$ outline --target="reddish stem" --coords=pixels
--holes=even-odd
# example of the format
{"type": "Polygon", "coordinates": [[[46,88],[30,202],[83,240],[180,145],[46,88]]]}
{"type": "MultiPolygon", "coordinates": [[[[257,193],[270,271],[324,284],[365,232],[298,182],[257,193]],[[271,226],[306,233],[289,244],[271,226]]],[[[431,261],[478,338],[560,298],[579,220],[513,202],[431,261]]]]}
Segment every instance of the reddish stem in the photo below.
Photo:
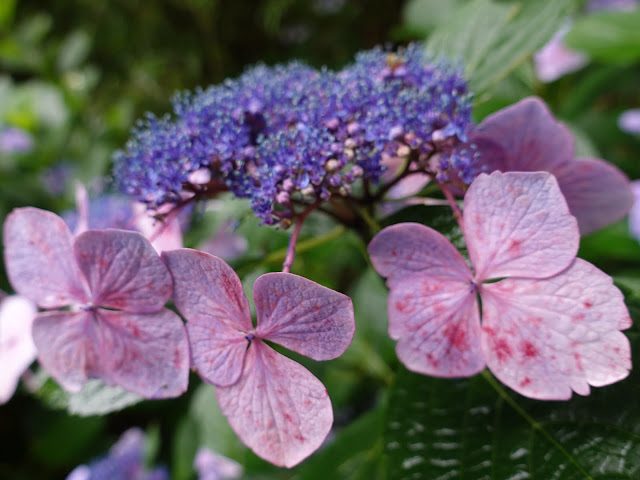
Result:
{"type": "Polygon", "coordinates": [[[319,205],[320,201],[317,201],[297,216],[295,227],[290,239],[282,270],[285,273],[289,273],[295,257],[295,251],[300,232],[303,224],[307,216],[319,205]]]}
{"type": "Polygon", "coordinates": [[[449,203],[453,211],[454,216],[460,227],[464,231],[462,219],[462,213],[453,195],[445,184],[441,183],[437,183],[449,203]]]}

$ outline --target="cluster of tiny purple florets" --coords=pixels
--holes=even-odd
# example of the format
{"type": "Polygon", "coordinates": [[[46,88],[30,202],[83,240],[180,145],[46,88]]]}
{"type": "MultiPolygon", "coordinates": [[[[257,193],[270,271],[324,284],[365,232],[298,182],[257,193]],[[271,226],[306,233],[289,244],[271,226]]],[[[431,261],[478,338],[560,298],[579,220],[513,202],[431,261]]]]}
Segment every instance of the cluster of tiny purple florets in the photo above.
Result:
{"type": "Polygon", "coordinates": [[[471,96],[459,71],[444,63],[427,61],[421,44],[413,44],[396,53],[389,53],[380,48],[360,53],[353,64],[338,72],[325,69],[317,70],[298,62],[272,67],[257,65],[237,78],[206,89],[178,95],[173,102],[173,115],[160,118],[150,115],[138,125],[125,148],[115,155],[115,176],[122,191],[151,206],[180,201],[191,188],[192,173],[205,169],[210,175],[210,181],[229,190],[239,197],[249,198],[254,212],[266,224],[285,223],[298,208],[335,196],[344,197],[351,195],[354,182],[360,178],[376,186],[385,170],[383,156],[406,157],[444,182],[454,177],[469,184],[478,172],[475,150],[466,143],[466,132],[470,126],[471,96]]]}

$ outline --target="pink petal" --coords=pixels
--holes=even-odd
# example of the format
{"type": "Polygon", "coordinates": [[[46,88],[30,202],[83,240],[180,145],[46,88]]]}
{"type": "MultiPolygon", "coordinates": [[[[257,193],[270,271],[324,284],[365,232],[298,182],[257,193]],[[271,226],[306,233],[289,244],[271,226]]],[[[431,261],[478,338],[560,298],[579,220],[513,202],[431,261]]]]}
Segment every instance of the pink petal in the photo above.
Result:
{"type": "Polygon", "coordinates": [[[514,279],[481,286],[483,313],[482,345],[489,368],[502,382],[523,395],[536,399],[559,400],[571,398],[571,390],[586,396],[590,390],[589,385],[601,386],[616,382],[626,377],[631,367],[629,341],[620,330],[630,327],[631,321],[621,293],[613,284],[611,278],[590,264],[578,258],[568,269],[553,277],[543,280],[514,279]]]}
{"type": "Polygon", "coordinates": [[[32,339],[31,330],[32,324],[37,312],[35,305],[24,297],[13,295],[0,300],[0,366],[0,404],[7,402],[12,396],[15,391],[20,377],[29,366],[36,359],[36,349],[32,339]]]}
{"type": "Polygon", "coordinates": [[[442,377],[457,377],[474,375],[485,367],[480,345],[480,326],[479,309],[475,293],[471,284],[430,275],[414,275],[395,285],[391,290],[388,301],[389,323],[389,332],[391,337],[398,340],[396,351],[401,362],[410,370],[424,374],[442,377]]]}
{"type": "Polygon", "coordinates": [[[197,318],[199,322],[207,321],[214,322],[221,322],[238,331],[246,333],[253,329],[249,304],[245,296],[242,285],[237,275],[223,260],[206,253],[190,249],[181,249],[162,253],[162,257],[169,269],[173,278],[174,288],[173,300],[180,313],[186,318],[187,324],[197,318]]]}
{"type": "Polygon", "coordinates": [[[537,76],[543,82],[548,83],[556,80],[566,74],[574,72],[582,68],[589,63],[589,58],[585,55],[569,48],[565,45],[563,40],[566,34],[570,29],[570,25],[567,24],[557,32],[551,40],[540,50],[534,54],[534,64],[537,76]]]}
{"type": "Polygon", "coordinates": [[[302,366],[278,353],[256,339],[249,349],[240,381],[233,386],[216,389],[217,397],[222,411],[237,434],[257,455],[278,466],[293,467],[319,448],[332,426],[333,416],[330,399],[322,383],[302,366]]]}
{"type": "Polygon", "coordinates": [[[528,97],[485,118],[471,136],[471,141],[475,143],[477,139],[488,139],[503,148],[506,160],[506,170],[517,171],[550,171],[571,160],[574,155],[574,139],[568,128],[561,123],[557,122],[543,101],[535,97],[528,97]]]}
{"type": "Polygon", "coordinates": [[[132,206],[135,213],[134,223],[135,221],[135,229],[141,233],[152,245],[159,254],[165,251],[182,248],[183,247],[182,232],[177,215],[169,215],[165,221],[160,221],[154,218],[147,209],[145,205],[140,203],[136,203],[132,206]]]}
{"type": "Polygon", "coordinates": [[[440,233],[426,226],[415,223],[402,223],[386,227],[373,238],[368,247],[368,251],[373,265],[380,275],[387,278],[387,283],[392,289],[395,281],[402,281],[405,277],[419,273],[463,282],[471,280],[471,273],[464,259],[453,245],[440,233]]]}
{"type": "Polygon", "coordinates": [[[90,298],[82,275],[72,254],[73,237],[63,220],[51,212],[29,207],[14,210],[6,219],[4,226],[5,263],[10,282],[16,291],[44,308],[55,308],[77,303],[84,303],[90,298]]]}
{"type": "Polygon", "coordinates": [[[351,343],[355,330],[355,322],[352,302],[350,298],[307,279],[290,273],[268,273],[258,278],[254,285],[254,296],[258,319],[257,336],[270,340],[315,360],[327,360],[335,358],[342,354],[351,343]]]}
{"type": "Polygon", "coordinates": [[[244,358],[249,344],[245,333],[241,332],[214,318],[210,315],[200,315],[196,314],[188,317],[187,329],[191,351],[193,365],[198,373],[204,380],[217,386],[228,386],[236,383],[242,372],[244,358]]]}
{"type": "Polygon", "coordinates": [[[74,251],[78,264],[88,280],[93,296],[93,305],[139,313],[147,313],[156,311],[163,307],[172,293],[172,283],[170,274],[161,259],[146,239],[136,232],[117,230],[93,230],[82,233],[77,237],[74,247],[74,251]]]}
{"type": "Polygon", "coordinates": [[[618,121],[618,125],[620,129],[628,133],[635,134],[640,134],[640,109],[631,109],[624,112],[619,116],[618,121]]]}
{"type": "Polygon", "coordinates": [[[100,367],[103,373],[101,377],[106,383],[117,385],[146,398],[166,398],[177,397],[186,391],[188,384],[188,376],[190,363],[189,346],[185,328],[179,316],[167,309],[148,314],[136,314],[99,309],[96,314],[98,321],[96,346],[100,360],[100,367]]]}
{"type": "Polygon", "coordinates": [[[611,164],[602,160],[596,159],[579,158],[552,171],[556,178],[571,212],[578,220],[581,235],[593,232],[622,218],[629,213],[634,201],[629,179],[617,168],[611,164]]]}
{"type": "Polygon", "coordinates": [[[45,370],[65,389],[71,392],[79,392],[87,379],[100,377],[97,373],[99,362],[93,347],[96,338],[92,313],[84,311],[76,312],[57,311],[53,312],[40,313],[36,318],[32,328],[33,339],[38,353],[38,360],[45,370]]]}
{"type": "Polygon", "coordinates": [[[465,238],[477,281],[510,276],[522,276],[530,278],[544,278],[555,274],[566,268],[574,260],[579,244],[579,235],[576,219],[569,214],[568,207],[553,175],[546,173],[511,172],[507,173],[494,172],[490,175],[482,174],[475,179],[465,195],[463,219],[465,238]]]}

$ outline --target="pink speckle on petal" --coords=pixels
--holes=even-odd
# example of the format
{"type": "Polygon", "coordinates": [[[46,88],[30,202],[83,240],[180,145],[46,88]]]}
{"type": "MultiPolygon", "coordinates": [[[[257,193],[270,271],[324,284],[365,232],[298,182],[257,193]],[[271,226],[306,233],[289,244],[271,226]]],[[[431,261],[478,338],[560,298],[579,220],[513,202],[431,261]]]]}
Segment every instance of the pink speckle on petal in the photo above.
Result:
{"type": "Polygon", "coordinates": [[[526,341],[521,344],[521,350],[523,354],[526,358],[530,359],[534,358],[538,356],[538,351],[534,345],[530,342],[526,341]]]}
{"type": "Polygon", "coordinates": [[[512,354],[511,348],[505,339],[501,338],[495,340],[494,345],[494,349],[499,361],[503,362],[507,361],[511,358],[512,354]]]}

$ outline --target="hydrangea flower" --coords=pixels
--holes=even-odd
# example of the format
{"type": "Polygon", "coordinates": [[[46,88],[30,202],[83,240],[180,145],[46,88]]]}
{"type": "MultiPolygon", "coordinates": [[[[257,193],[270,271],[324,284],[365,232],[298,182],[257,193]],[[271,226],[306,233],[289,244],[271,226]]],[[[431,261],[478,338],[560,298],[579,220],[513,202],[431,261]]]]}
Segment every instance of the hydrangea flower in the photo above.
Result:
{"type": "Polygon", "coordinates": [[[206,447],[201,447],[198,450],[194,459],[194,467],[198,474],[198,480],[221,480],[242,478],[243,470],[241,465],[233,460],[218,454],[206,447]]]}
{"type": "Polygon", "coordinates": [[[588,234],[622,218],[628,213],[633,203],[633,198],[628,178],[617,168],[604,160],[589,158],[574,158],[575,149],[573,136],[566,126],[556,120],[542,101],[534,96],[503,109],[485,118],[470,136],[482,156],[488,173],[494,170],[507,171],[546,171],[554,174],[571,212],[577,218],[581,235],[588,234]]]}
{"type": "Polygon", "coordinates": [[[554,81],[565,75],[579,70],[589,63],[589,57],[584,54],[567,47],[564,43],[564,38],[570,29],[570,23],[567,23],[555,34],[544,47],[534,54],[534,64],[536,75],[542,82],[549,83],[554,81]]]}
{"type": "Polygon", "coordinates": [[[459,70],[442,61],[426,61],[422,45],[413,44],[392,54],[379,48],[360,53],[353,64],[336,73],[327,69],[316,70],[298,62],[272,67],[257,65],[237,78],[206,89],[180,95],[174,101],[174,115],[161,118],[150,116],[136,128],[130,141],[114,158],[116,179],[122,191],[153,207],[166,203],[178,203],[185,193],[207,197],[226,189],[238,197],[249,198],[255,214],[266,224],[288,225],[296,213],[295,206],[350,196],[353,183],[362,179],[376,185],[385,169],[381,161],[383,155],[402,156],[433,172],[440,181],[456,180],[468,184],[478,172],[478,158],[472,145],[466,144],[466,133],[471,123],[471,95],[459,70]],[[210,170],[210,181],[205,184],[191,182],[192,173],[210,170]],[[437,153],[438,161],[428,162],[437,153]]]}
{"type": "Polygon", "coordinates": [[[32,328],[33,338],[41,365],[67,390],[77,393],[88,378],[98,378],[111,385],[116,385],[147,398],[175,397],[186,390],[188,381],[189,349],[185,328],[179,316],[164,307],[172,291],[171,276],[152,246],[139,233],[119,230],[90,230],[74,237],[62,219],[53,213],[34,208],[22,208],[13,211],[7,218],[4,225],[5,262],[9,280],[15,290],[45,310],[37,315],[32,328]]]}
{"type": "Polygon", "coordinates": [[[157,467],[150,471],[145,468],[144,461],[145,435],[139,428],[131,428],[122,434],[119,440],[110,450],[108,456],[94,461],[88,465],[81,465],[77,467],[67,476],[66,480],[169,480],[169,475],[165,468],[157,467]]]}
{"type": "Polygon", "coordinates": [[[13,127],[6,127],[1,129],[0,130],[0,152],[5,153],[27,153],[33,150],[34,146],[34,140],[30,133],[21,129],[13,127]]]}
{"type": "Polygon", "coordinates": [[[631,235],[640,241],[640,180],[636,180],[631,183],[632,190],[634,195],[635,201],[629,215],[629,227],[631,235]]]}
{"type": "Polygon", "coordinates": [[[443,235],[428,227],[413,223],[397,224],[384,229],[370,242],[369,251],[374,267],[387,281],[390,291],[388,302],[390,336],[398,341],[396,349],[399,358],[410,370],[440,377],[471,376],[487,366],[498,379],[522,395],[538,399],[569,399],[572,391],[587,396],[591,387],[609,384],[626,377],[631,367],[629,342],[621,330],[629,328],[631,321],[620,291],[614,286],[611,278],[587,262],[576,258],[579,236],[575,218],[571,216],[554,177],[547,173],[495,173],[479,175],[465,194],[462,225],[472,267],[443,235]]]}
{"type": "Polygon", "coordinates": [[[32,339],[31,330],[32,324],[37,312],[35,305],[26,298],[19,295],[0,297],[0,366],[0,405],[6,402],[13,396],[20,377],[29,366],[36,359],[36,349],[32,339]]]}
{"type": "Polygon", "coordinates": [[[319,447],[331,429],[333,417],[330,399],[323,384],[302,366],[272,349],[265,341],[270,341],[316,360],[329,360],[341,355],[351,343],[355,328],[352,303],[348,297],[291,273],[268,273],[258,278],[253,286],[257,315],[257,327],[253,326],[248,302],[244,295],[242,284],[233,270],[219,258],[197,250],[182,249],[162,253],[174,279],[174,304],[186,319],[192,354],[192,365],[204,380],[216,386],[216,393],[221,409],[240,438],[259,456],[276,465],[290,467],[296,465],[319,447]]]}

